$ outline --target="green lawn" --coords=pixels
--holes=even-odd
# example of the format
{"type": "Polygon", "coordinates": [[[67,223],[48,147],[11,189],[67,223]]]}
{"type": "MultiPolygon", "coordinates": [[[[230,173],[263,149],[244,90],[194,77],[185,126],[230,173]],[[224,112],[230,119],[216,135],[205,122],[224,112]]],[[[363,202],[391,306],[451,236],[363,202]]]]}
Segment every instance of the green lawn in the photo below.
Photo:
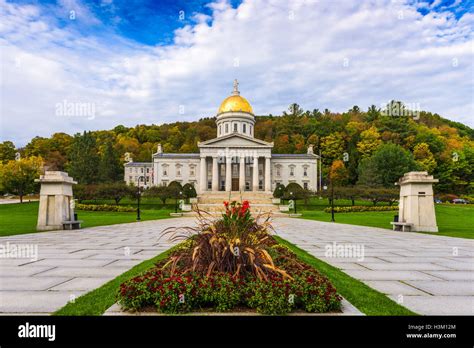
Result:
{"type": "MultiPolygon", "coordinates": [[[[430,234],[464,238],[474,239],[474,205],[455,205],[441,204],[435,206],[437,220],[439,231],[438,233],[428,233],[430,234]]],[[[335,213],[335,219],[337,223],[351,224],[392,229],[390,223],[398,212],[394,211],[392,212],[371,212],[349,213],[335,213]]],[[[329,222],[331,219],[331,214],[325,212],[321,209],[315,210],[301,210],[302,218],[329,222]]],[[[301,204],[301,209],[305,208],[301,204]]]]}
{"type": "MultiPolygon", "coordinates": [[[[30,202],[32,203],[12,204],[4,204],[0,205],[0,236],[4,236],[36,232],[37,216],[39,202],[30,202]]],[[[136,213],[120,212],[103,212],[83,211],[77,210],[78,219],[83,220],[82,227],[89,227],[125,223],[136,221],[136,213]]],[[[168,208],[164,208],[159,210],[141,210],[141,221],[158,219],[169,218],[169,214],[172,210],[168,208]]]]}

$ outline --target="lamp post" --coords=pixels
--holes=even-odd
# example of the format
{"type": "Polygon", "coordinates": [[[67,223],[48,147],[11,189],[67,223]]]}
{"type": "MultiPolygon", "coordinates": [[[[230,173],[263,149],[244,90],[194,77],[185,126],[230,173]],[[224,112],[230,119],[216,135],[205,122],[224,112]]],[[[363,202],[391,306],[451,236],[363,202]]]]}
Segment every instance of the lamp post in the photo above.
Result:
{"type": "Polygon", "coordinates": [[[293,192],[290,192],[290,196],[292,197],[294,204],[293,203],[294,209],[294,214],[298,213],[297,212],[296,204],[296,200],[294,196],[293,192]]]}
{"type": "Polygon", "coordinates": [[[140,185],[140,181],[142,181],[144,177],[145,176],[139,176],[137,179],[137,216],[136,220],[139,221],[141,220],[140,211],[140,200],[141,194],[140,185]]]}
{"type": "Polygon", "coordinates": [[[175,213],[177,213],[178,207],[178,200],[182,195],[182,191],[180,191],[177,198],[175,200],[175,213]]]}
{"type": "MultiPolygon", "coordinates": [[[[332,183],[333,182],[330,182],[331,188],[331,222],[335,222],[334,213],[334,187],[332,183]]],[[[326,192],[328,188],[328,186],[326,185],[324,185],[323,188],[326,192]]]]}

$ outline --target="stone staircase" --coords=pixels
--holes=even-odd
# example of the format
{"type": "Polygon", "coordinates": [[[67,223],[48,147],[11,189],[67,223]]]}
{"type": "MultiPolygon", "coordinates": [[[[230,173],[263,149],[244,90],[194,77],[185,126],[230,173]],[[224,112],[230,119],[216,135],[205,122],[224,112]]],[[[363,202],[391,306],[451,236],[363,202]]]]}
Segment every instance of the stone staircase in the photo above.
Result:
{"type": "MultiPolygon", "coordinates": [[[[273,197],[271,193],[263,192],[247,192],[234,191],[230,192],[210,192],[198,195],[198,203],[193,205],[193,209],[198,208],[203,211],[209,212],[214,215],[219,215],[225,211],[225,208],[223,202],[226,201],[230,202],[234,201],[241,202],[248,200],[250,204],[250,209],[253,214],[265,213],[270,212],[273,216],[282,215],[287,215],[281,213],[279,210],[279,206],[272,203],[272,199],[273,197]]],[[[192,212],[190,213],[186,213],[183,215],[191,216],[196,214],[192,212]]]]}

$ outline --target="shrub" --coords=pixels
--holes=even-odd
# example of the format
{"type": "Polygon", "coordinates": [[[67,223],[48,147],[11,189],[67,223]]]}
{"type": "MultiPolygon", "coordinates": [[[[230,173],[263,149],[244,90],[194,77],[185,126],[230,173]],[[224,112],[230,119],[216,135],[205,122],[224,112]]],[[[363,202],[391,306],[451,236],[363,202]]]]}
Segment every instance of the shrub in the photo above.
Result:
{"type": "Polygon", "coordinates": [[[197,197],[197,193],[195,188],[193,184],[187,183],[182,187],[182,191],[185,197],[188,198],[193,198],[197,197]]]}
{"type": "Polygon", "coordinates": [[[101,211],[122,212],[135,212],[136,210],[137,209],[131,207],[125,206],[121,206],[102,204],[104,205],[84,204],[76,204],[76,206],[75,206],[77,210],[90,211],[101,211]]]}
{"type": "Polygon", "coordinates": [[[273,197],[276,198],[282,198],[284,195],[285,191],[285,187],[284,185],[279,183],[280,184],[277,184],[275,189],[273,193],[273,197]]]}
{"type": "Polygon", "coordinates": [[[161,235],[171,235],[171,240],[185,239],[184,243],[174,250],[168,259],[161,262],[154,268],[122,284],[118,296],[118,301],[125,310],[139,310],[148,306],[155,306],[158,311],[165,313],[178,313],[204,309],[224,311],[245,307],[254,309],[262,314],[285,314],[295,309],[311,312],[326,312],[340,309],[341,298],[329,281],[313,268],[299,261],[294,253],[287,248],[278,244],[269,232],[271,228],[268,215],[261,223],[261,216],[253,217],[250,213],[250,203],[224,202],[226,210],[218,220],[208,219],[198,210],[198,226],[167,229],[161,235]]]}
{"type": "MultiPolygon", "coordinates": [[[[334,212],[337,213],[345,213],[355,212],[376,211],[397,211],[399,210],[398,206],[349,206],[345,207],[334,207],[334,212]]],[[[324,212],[329,213],[331,213],[331,208],[329,207],[324,209],[324,212]]]]}

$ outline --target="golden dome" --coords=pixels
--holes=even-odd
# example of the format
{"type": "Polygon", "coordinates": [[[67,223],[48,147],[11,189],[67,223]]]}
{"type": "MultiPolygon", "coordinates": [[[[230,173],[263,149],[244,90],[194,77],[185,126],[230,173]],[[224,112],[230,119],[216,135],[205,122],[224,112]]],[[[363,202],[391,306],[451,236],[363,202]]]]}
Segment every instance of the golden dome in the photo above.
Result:
{"type": "Polygon", "coordinates": [[[218,111],[218,114],[225,112],[239,111],[243,112],[252,113],[253,115],[253,111],[252,108],[250,104],[246,99],[239,95],[233,95],[228,97],[221,103],[221,104],[218,111]]]}
{"type": "Polygon", "coordinates": [[[244,97],[240,96],[240,92],[238,90],[238,81],[234,79],[234,88],[231,96],[227,97],[221,104],[219,108],[218,113],[219,114],[226,112],[244,112],[253,114],[252,108],[250,104],[244,97]]]}

